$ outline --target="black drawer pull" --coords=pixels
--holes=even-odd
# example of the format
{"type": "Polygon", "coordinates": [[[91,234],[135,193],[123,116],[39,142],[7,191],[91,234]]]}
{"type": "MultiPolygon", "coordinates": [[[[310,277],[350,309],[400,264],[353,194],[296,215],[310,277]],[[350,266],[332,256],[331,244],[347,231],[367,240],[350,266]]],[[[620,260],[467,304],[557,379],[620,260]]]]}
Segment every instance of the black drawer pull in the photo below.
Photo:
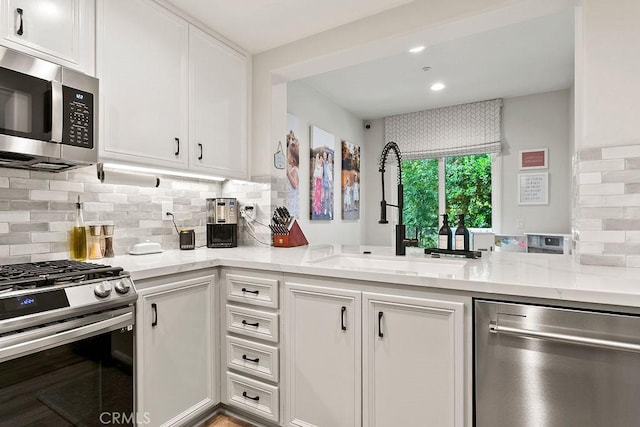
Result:
{"type": "Polygon", "coordinates": [[[174,154],[177,156],[180,154],[180,139],[176,137],[175,139],[174,137],[176,144],[177,142],[177,149],[174,154]]]}
{"type": "Polygon", "coordinates": [[[259,293],[259,290],[249,290],[245,288],[242,288],[242,292],[245,293],[252,293],[256,295],[260,294],[259,293]]]}
{"type": "Polygon", "coordinates": [[[381,325],[381,321],[383,316],[383,312],[381,310],[378,314],[378,335],[379,337],[383,337],[384,335],[382,331],[381,325]]]}
{"type": "Polygon", "coordinates": [[[203,158],[203,147],[201,143],[196,144],[198,145],[200,150],[200,154],[198,158],[198,160],[202,160],[203,158]]]}
{"type": "Polygon", "coordinates": [[[247,356],[243,354],[242,359],[246,361],[257,363],[259,363],[259,358],[252,359],[247,357],[247,356]]]}
{"type": "Polygon", "coordinates": [[[259,396],[253,397],[248,396],[246,392],[243,392],[242,396],[244,397],[255,401],[259,401],[259,396]]]}
{"type": "Polygon", "coordinates": [[[346,311],[346,306],[342,306],[341,309],[341,330],[346,331],[347,329],[345,325],[344,319],[344,315],[346,311]]]}
{"type": "Polygon", "coordinates": [[[19,27],[16,32],[17,35],[22,36],[23,34],[23,9],[21,8],[17,8],[16,11],[20,18],[20,23],[19,27]]]}
{"type": "Polygon", "coordinates": [[[241,320],[243,321],[241,323],[246,326],[250,326],[259,327],[259,323],[258,322],[254,323],[250,323],[245,320],[241,320]]]}

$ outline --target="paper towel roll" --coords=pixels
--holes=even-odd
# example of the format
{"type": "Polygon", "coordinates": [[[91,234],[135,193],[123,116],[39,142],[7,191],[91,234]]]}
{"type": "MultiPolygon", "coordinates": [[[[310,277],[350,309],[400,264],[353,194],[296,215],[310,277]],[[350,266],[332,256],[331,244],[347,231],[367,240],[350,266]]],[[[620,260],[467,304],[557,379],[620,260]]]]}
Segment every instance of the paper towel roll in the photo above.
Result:
{"type": "Polygon", "coordinates": [[[160,178],[156,176],[128,173],[125,172],[98,170],[98,177],[101,183],[120,185],[130,185],[142,187],[158,187],[160,184],[160,178]]]}

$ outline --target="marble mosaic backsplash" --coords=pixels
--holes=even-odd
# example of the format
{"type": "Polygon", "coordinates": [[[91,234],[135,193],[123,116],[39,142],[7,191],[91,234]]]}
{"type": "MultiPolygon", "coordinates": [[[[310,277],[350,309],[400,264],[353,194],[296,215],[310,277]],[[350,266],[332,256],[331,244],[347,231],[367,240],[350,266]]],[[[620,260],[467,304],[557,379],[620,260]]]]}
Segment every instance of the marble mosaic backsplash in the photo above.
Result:
{"type": "Polygon", "coordinates": [[[587,149],[579,153],[577,164],[576,194],[574,220],[576,250],[580,263],[585,264],[613,266],[640,267],[640,144],[623,146],[587,149]]]}
{"type": "MultiPolygon", "coordinates": [[[[162,213],[162,202],[172,202],[177,227],[194,227],[196,234],[196,246],[206,246],[206,198],[219,197],[238,197],[240,204],[252,202],[258,206],[258,218],[268,223],[270,208],[270,185],[237,181],[215,182],[163,177],[159,188],[141,188],[136,186],[103,184],[97,179],[95,165],[66,172],[56,173],[0,168],[0,264],[4,264],[69,258],[68,235],[75,217],[75,202],[79,194],[83,205],[85,224],[115,224],[114,245],[116,255],[127,253],[134,244],[147,241],[160,243],[165,250],[178,248],[178,238],[173,223],[162,213]]],[[[259,245],[250,235],[250,229],[240,220],[239,245],[259,245]]],[[[257,238],[264,242],[270,242],[269,228],[256,227],[257,238]]]]}

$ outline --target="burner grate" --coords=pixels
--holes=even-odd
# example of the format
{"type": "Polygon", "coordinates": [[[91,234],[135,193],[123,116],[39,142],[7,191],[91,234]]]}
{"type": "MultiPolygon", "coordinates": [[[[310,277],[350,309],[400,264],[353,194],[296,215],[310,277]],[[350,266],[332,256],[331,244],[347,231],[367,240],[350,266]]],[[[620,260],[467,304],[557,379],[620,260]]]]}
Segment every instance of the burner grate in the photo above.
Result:
{"type": "Polygon", "coordinates": [[[11,288],[18,289],[30,288],[55,285],[94,279],[112,277],[120,275],[122,268],[99,264],[85,262],[66,260],[56,260],[54,261],[46,261],[31,263],[15,264],[0,266],[0,292],[11,288]]]}

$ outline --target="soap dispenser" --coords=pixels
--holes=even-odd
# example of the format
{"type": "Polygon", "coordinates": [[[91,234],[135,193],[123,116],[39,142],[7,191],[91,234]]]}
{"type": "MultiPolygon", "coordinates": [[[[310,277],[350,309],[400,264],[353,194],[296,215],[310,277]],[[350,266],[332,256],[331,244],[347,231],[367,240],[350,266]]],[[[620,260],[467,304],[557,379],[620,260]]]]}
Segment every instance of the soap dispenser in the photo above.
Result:
{"type": "Polygon", "coordinates": [[[438,236],[438,249],[451,250],[452,248],[452,236],[448,221],[448,215],[443,213],[443,224],[439,231],[438,236]]]}
{"type": "Polygon", "coordinates": [[[470,242],[470,235],[469,230],[465,227],[464,220],[464,214],[458,215],[459,221],[458,226],[455,233],[455,250],[469,251],[470,249],[469,240],[470,242]]]}

